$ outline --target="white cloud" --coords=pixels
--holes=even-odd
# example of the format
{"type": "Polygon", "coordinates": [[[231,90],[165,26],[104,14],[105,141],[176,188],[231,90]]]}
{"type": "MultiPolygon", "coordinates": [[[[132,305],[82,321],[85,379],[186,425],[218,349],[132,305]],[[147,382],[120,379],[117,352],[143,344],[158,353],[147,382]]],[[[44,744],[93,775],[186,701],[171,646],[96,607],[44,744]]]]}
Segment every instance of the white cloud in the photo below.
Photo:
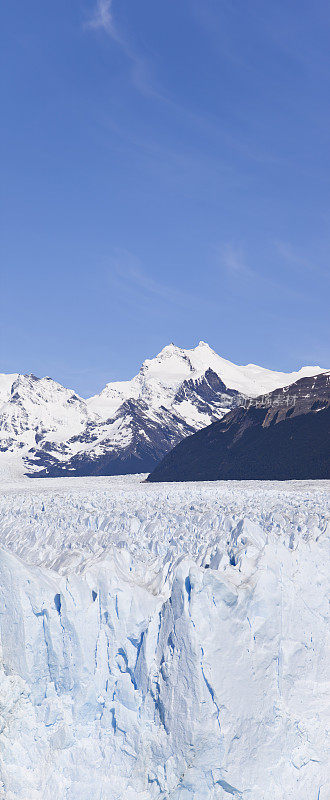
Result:
{"type": "Polygon", "coordinates": [[[104,30],[118,46],[131,64],[131,78],[134,85],[143,95],[163,99],[161,95],[153,87],[150,79],[148,66],[145,57],[140,55],[118,29],[113,16],[113,0],[97,0],[93,14],[84,27],[94,30],[104,30]]]}
{"type": "Polygon", "coordinates": [[[103,29],[112,36],[115,37],[115,32],[113,23],[112,8],[112,0],[98,0],[94,13],[90,20],[87,23],[87,27],[95,29],[103,29]]]}

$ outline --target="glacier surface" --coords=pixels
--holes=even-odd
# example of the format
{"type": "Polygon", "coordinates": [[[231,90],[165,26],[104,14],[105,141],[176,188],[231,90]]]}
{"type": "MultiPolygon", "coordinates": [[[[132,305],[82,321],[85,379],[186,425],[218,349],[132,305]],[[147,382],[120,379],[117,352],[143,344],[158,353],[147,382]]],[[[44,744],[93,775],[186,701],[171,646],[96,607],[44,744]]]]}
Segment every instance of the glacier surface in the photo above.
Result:
{"type": "Polygon", "coordinates": [[[48,479],[3,484],[0,496],[0,593],[1,645],[0,660],[0,800],[204,800],[231,797],[252,800],[327,800],[327,707],[328,689],[327,604],[329,492],[327,482],[145,484],[140,476],[120,478],[48,479]]]}

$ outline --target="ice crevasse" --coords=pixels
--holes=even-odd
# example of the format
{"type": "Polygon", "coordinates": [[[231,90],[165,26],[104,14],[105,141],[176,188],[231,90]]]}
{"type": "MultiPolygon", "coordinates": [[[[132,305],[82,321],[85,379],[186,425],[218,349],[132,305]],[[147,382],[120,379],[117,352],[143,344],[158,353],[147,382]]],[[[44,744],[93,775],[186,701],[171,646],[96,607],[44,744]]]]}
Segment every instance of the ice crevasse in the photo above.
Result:
{"type": "Polygon", "coordinates": [[[261,518],[241,515],[211,536],[203,536],[203,547],[178,550],[168,547],[143,562],[127,548],[112,542],[101,554],[62,571],[26,563],[21,555],[2,545],[0,553],[1,629],[0,714],[1,799],[8,800],[147,800],[154,798],[178,800],[236,797],[248,800],[327,800],[327,753],[325,707],[327,692],[326,593],[328,549],[325,524],[316,516],[311,528],[298,530],[278,511],[270,530],[261,518]]]}

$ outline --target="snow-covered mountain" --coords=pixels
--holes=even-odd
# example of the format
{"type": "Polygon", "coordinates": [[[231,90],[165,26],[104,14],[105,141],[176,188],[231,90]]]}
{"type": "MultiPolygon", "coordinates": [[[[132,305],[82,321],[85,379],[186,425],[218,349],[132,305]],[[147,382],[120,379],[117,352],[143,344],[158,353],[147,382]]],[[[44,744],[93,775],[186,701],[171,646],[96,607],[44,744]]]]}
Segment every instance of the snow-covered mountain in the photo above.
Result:
{"type": "Polygon", "coordinates": [[[16,444],[20,447],[29,447],[42,440],[46,434],[52,437],[52,441],[64,441],[84,426],[88,417],[88,411],[85,401],[78,397],[73,391],[66,389],[58,383],[47,377],[40,379],[33,375],[0,375],[0,430],[1,434],[0,445],[2,450],[16,444]]]}
{"type": "Polygon", "coordinates": [[[32,475],[121,474],[131,472],[150,471],[169,450],[185,437],[221,418],[238,403],[240,394],[252,397],[289,385],[300,378],[322,372],[321,367],[304,367],[297,372],[289,373],[274,372],[255,365],[237,366],[217,355],[206,343],[201,341],[194,349],[182,349],[170,343],[155,358],[146,360],[133,380],[109,383],[100,394],[86,400],[47,377],[39,379],[32,375],[0,375],[0,467],[6,470],[14,463],[32,475]]]}
{"type": "Polygon", "coordinates": [[[117,409],[123,400],[130,398],[142,399],[155,407],[163,406],[168,407],[172,404],[181,384],[192,379],[196,381],[200,380],[208,369],[212,370],[221,380],[227,389],[234,390],[246,396],[254,397],[291,384],[300,378],[310,376],[325,371],[319,367],[311,366],[302,367],[299,371],[289,373],[275,372],[253,364],[238,366],[219,356],[207,343],[202,341],[193,349],[179,348],[172,343],[164,348],[155,358],[145,360],[138,374],[130,381],[109,383],[101,393],[87,401],[90,407],[99,412],[108,414],[117,409]]]}
{"type": "Polygon", "coordinates": [[[319,375],[302,378],[288,387],[283,387],[231,410],[224,418],[187,437],[171,450],[148,477],[148,482],[163,481],[257,480],[330,479],[330,371],[319,375]]]}

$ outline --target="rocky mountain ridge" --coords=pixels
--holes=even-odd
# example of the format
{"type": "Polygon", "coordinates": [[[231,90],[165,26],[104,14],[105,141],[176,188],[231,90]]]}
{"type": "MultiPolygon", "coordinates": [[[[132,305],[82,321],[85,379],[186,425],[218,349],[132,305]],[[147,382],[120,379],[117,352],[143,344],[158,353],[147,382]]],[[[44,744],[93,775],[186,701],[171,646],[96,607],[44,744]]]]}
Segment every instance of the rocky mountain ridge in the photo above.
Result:
{"type": "Polygon", "coordinates": [[[167,346],[153,359],[147,359],[133,380],[109,383],[100,394],[86,400],[48,377],[38,378],[33,375],[0,375],[0,467],[12,461],[19,470],[33,476],[83,475],[94,474],[107,475],[151,471],[167,452],[183,439],[222,417],[241,402],[242,397],[254,397],[263,392],[289,385],[298,376],[317,374],[323,371],[318,367],[305,367],[297,373],[277,373],[251,364],[244,367],[237,366],[219,356],[203,341],[196,348],[185,350],[172,344],[167,346]]]}
{"type": "Polygon", "coordinates": [[[330,478],[329,454],[330,450],[330,371],[314,376],[302,379],[287,387],[278,389],[267,395],[244,403],[231,411],[220,421],[214,423],[184,440],[168,453],[149,477],[149,481],[250,480],[278,480],[330,478]]]}

